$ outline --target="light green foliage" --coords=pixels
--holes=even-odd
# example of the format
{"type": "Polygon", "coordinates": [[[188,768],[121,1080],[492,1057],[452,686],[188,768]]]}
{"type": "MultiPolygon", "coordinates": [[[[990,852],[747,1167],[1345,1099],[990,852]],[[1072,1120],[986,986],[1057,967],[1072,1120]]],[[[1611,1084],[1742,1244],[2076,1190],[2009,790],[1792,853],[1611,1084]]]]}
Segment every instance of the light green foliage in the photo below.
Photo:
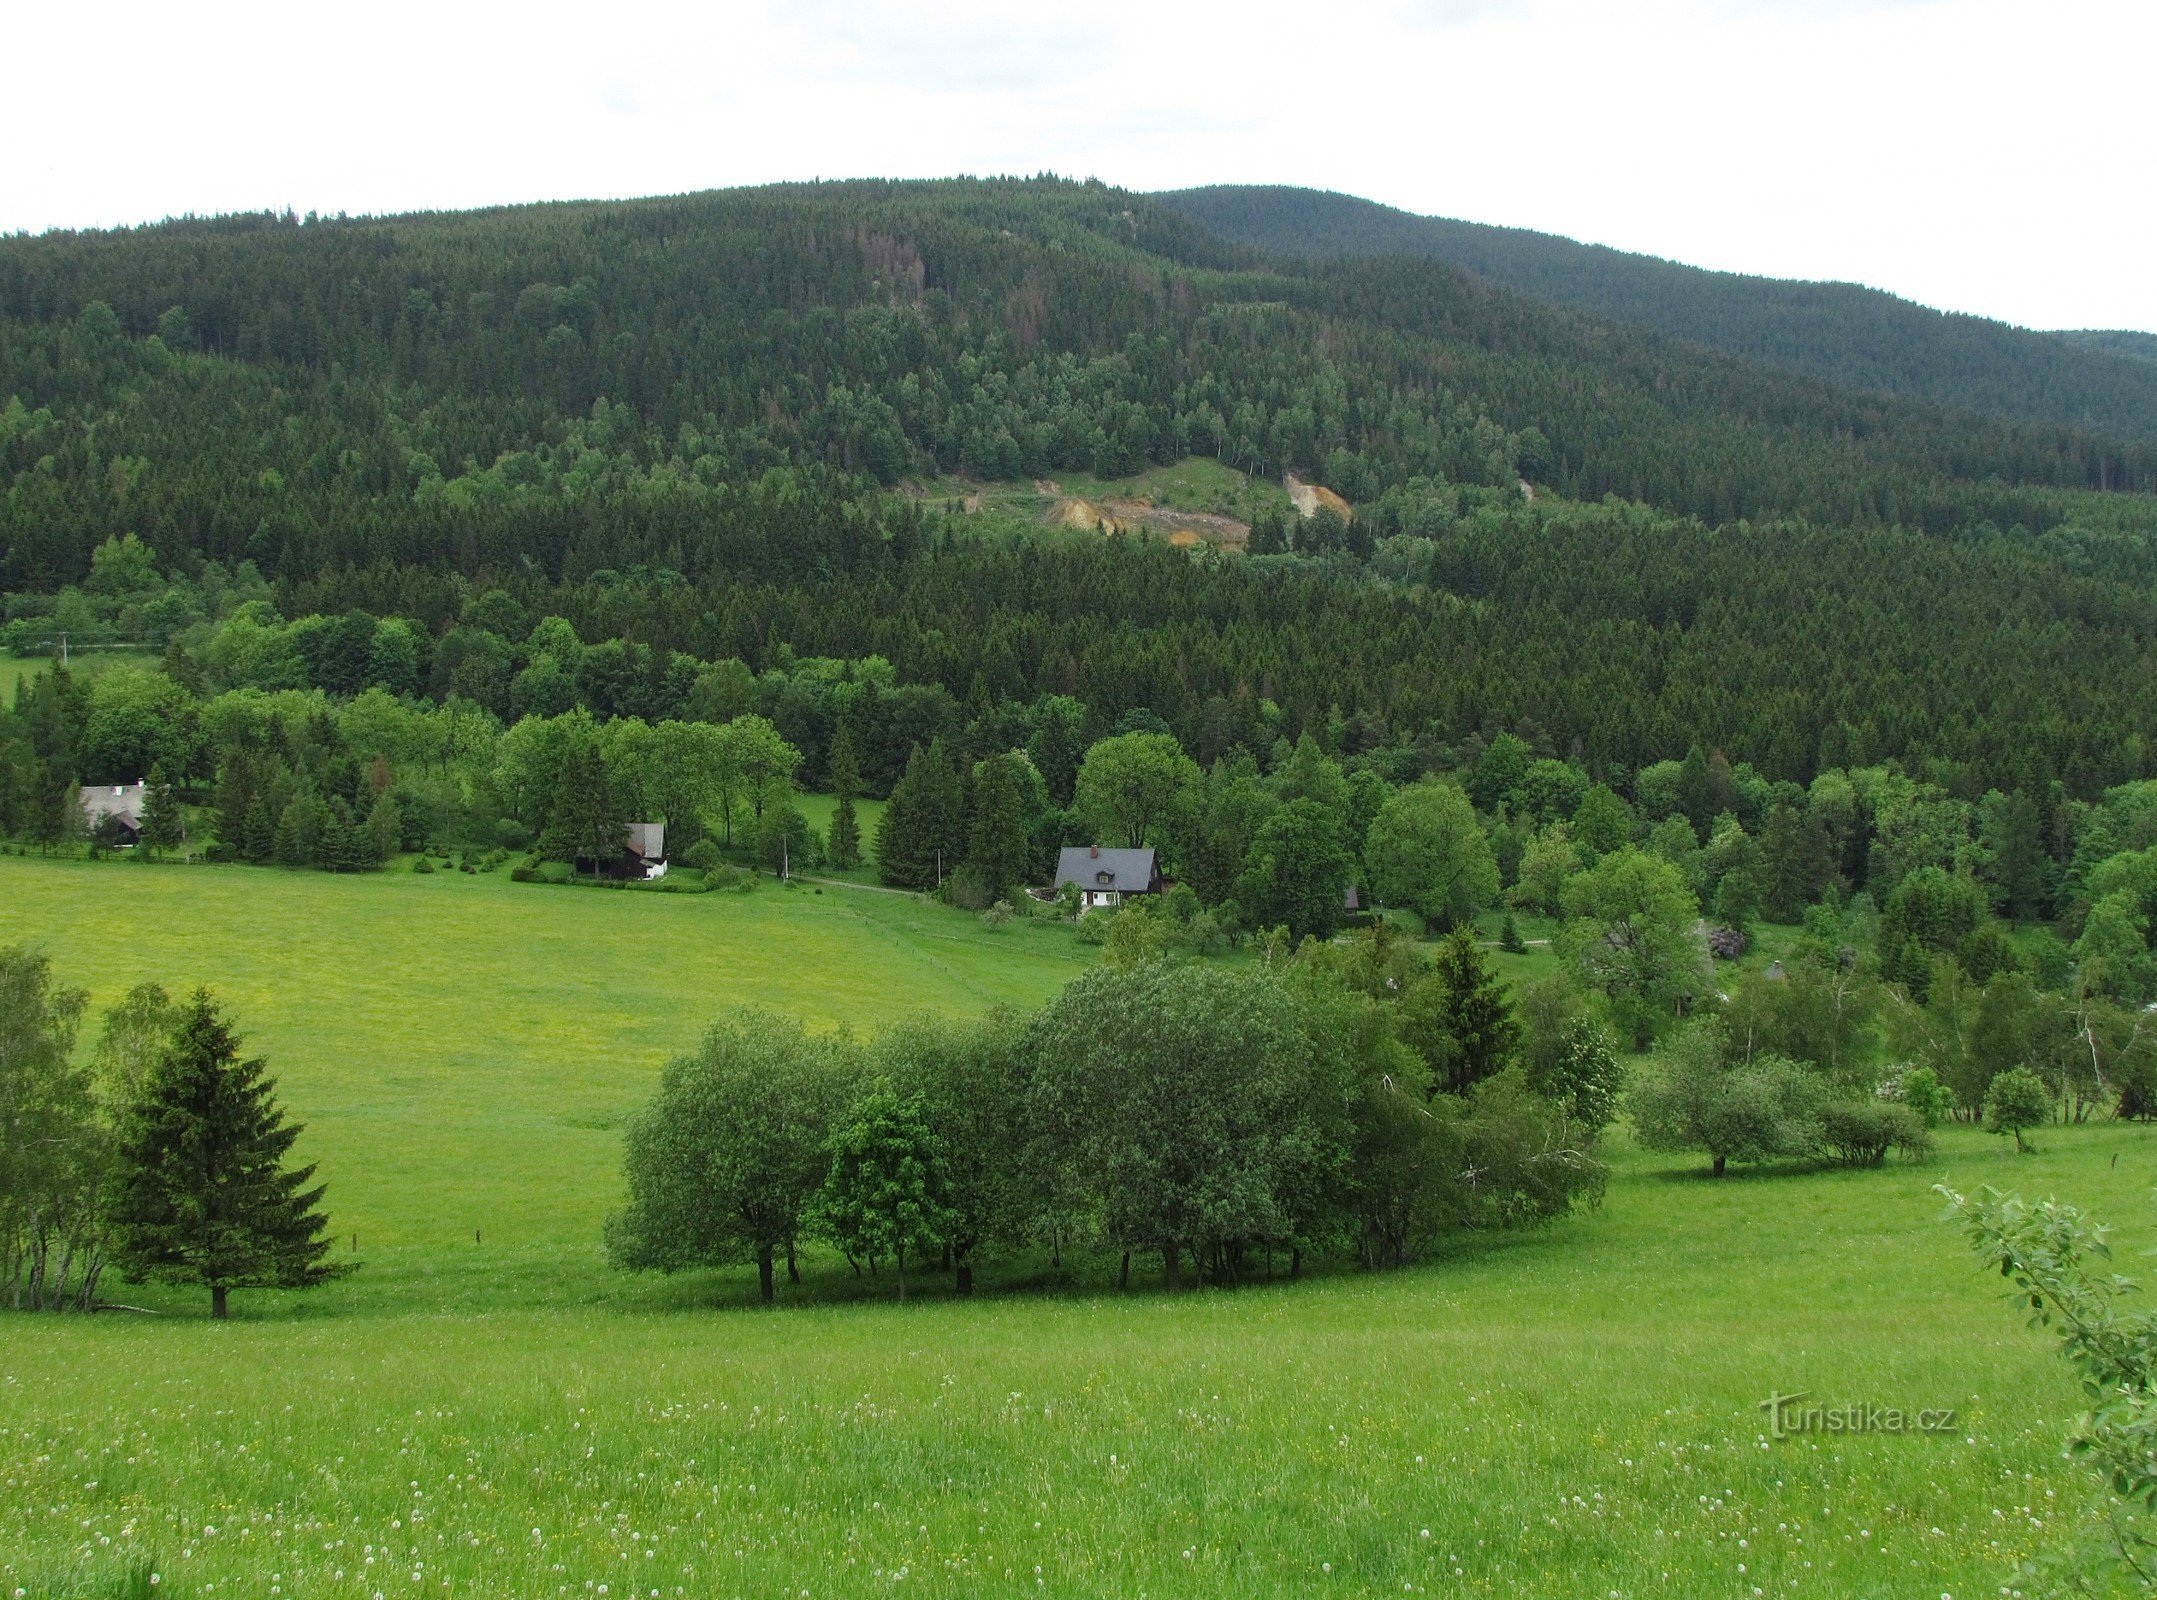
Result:
{"type": "Polygon", "coordinates": [[[1615,1120],[1628,1075],[1606,1029],[1585,1018],[1575,1018],[1566,1027],[1561,1050],[1555,1061],[1538,1071],[1531,1063],[1527,1070],[1527,1083],[1538,1093],[1558,1103],[1590,1136],[1599,1135],[1615,1120]]]}
{"type": "Polygon", "coordinates": [[[693,1266],[756,1262],[764,1300],[774,1298],[774,1257],[792,1254],[805,1229],[809,1210],[831,1165],[827,1137],[855,1069],[851,1056],[830,1041],[811,1038],[798,1024],[764,1012],[746,1011],[717,1023],[694,1050],[668,1063],[652,1101],[629,1122],[624,1141],[627,1205],[607,1220],[607,1252],[617,1266],[674,1271],[693,1266]]]}
{"type": "Polygon", "coordinates": [[[906,1266],[910,1253],[917,1258],[949,1235],[958,1217],[946,1197],[941,1139],[931,1125],[922,1093],[896,1091],[887,1078],[871,1081],[829,1137],[830,1170],[816,1201],[818,1228],[851,1257],[895,1262],[898,1299],[906,1298],[906,1266]]]}
{"type": "Polygon", "coordinates": [[[1201,773],[1171,735],[1155,733],[1131,733],[1104,739],[1087,750],[1076,780],[1074,807],[1101,842],[1130,847],[1164,844],[1188,807],[1197,801],[1201,773]]]}
{"type": "Polygon", "coordinates": [[[1746,983],[1733,998],[1728,1014],[1730,1031],[1750,1052],[1782,1056],[1817,1068],[1827,1082],[1845,1092],[1870,1093],[1874,1074],[1875,1045],[1882,999],[1880,987],[1857,962],[1845,963],[1816,950],[1795,951],[1785,963],[1782,981],[1757,978],[1746,983]]]}
{"type": "Polygon", "coordinates": [[[1625,846],[1574,878],[1564,891],[1567,920],[1558,937],[1559,952],[1574,965],[1586,985],[1604,995],[1636,1044],[1644,1043],[1684,996],[1702,994],[1708,984],[1705,953],[1698,931],[1698,906],[1679,869],[1659,855],[1625,846]]]}
{"type": "Polygon", "coordinates": [[[37,1310],[86,1303],[96,1289],[100,1188],[108,1157],[107,1139],[94,1109],[91,1074],[75,1065],[71,1055],[87,995],[56,984],[48,957],[19,945],[0,947],[0,1301],[12,1308],[37,1310]]]}
{"type": "Polygon", "coordinates": [[[1294,1245],[1315,1221],[1324,1178],[1346,1160],[1346,1124],[1337,1087],[1347,1065],[1308,1029],[1305,1016],[1279,984],[1206,966],[1156,964],[1126,972],[1099,970],[1075,982],[1028,1024],[1025,1048],[1034,1065],[1034,1122],[1058,1172],[1057,1190],[1084,1199],[1106,1238],[1122,1249],[1161,1252],[1168,1285],[1179,1287],[1188,1256],[1214,1277],[1233,1282],[1256,1249],[1294,1245]]]}
{"type": "Polygon", "coordinates": [[[1901,1101],[1917,1114],[1927,1128],[1937,1127],[1946,1115],[1951,1103],[1950,1092],[1930,1067],[1912,1066],[1901,1075],[1897,1087],[1901,1101]]]}
{"type": "Polygon", "coordinates": [[[1097,918],[1104,962],[1111,967],[1129,970],[1159,959],[1173,947],[1179,930],[1173,922],[1157,912],[1144,900],[1128,902],[1107,916],[1096,910],[1089,920],[1097,918]]]}
{"type": "Polygon", "coordinates": [[[1607,785],[1596,783],[1586,791],[1572,819],[1573,837],[1591,859],[1618,849],[1633,840],[1634,818],[1631,807],[1607,785]]]}
{"type": "Polygon", "coordinates": [[[1525,845],[1515,882],[1507,897],[1511,905],[1542,915],[1555,915],[1562,911],[1564,888],[1582,867],[1583,860],[1566,823],[1552,823],[1525,845]]]}
{"type": "Polygon", "coordinates": [[[2023,1136],[2025,1130],[2039,1125],[2049,1118],[2053,1109],[2053,1096],[2039,1077],[2025,1067],[2017,1066],[1998,1073],[1991,1081],[1985,1092],[1983,1108],[1984,1126],[1988,1133],[2012,1136],[2018,1152],[2028,1152],[2030,1147],[2023,1136]]]}
{"type": "Polygon", "coordinates": [[[1026,1074],[1018,1053],[1021,1022],[1015,1013],[1001,1008],[980,1019],[909,1018],[878,1038],[871,1049],[871,1066],[903,1090],[920,1097],[928,1126],[935,1136],[940,1199],[945,1209],[940,1238],[951,1248],[958,1293],[971,1292],[976,1262],[987,1252],[1024,1242],[1041,1202],[1024,1163],[1015,1158],[1029,1138],[1026,1074]]]}
{"type": "Polygon", "coordinates": [[[2098,1477],[2070,1543],[2053,1542],[2024,1565],[2017,1577],[2032,1592],[2055,1596],[2147,1593],[2157,1561],[2157,1447],[2157,1314],[2127,1299],[2139,1285],[2110,1270],[2109,1228],[2089,1222],[2084,1211],[2051,1199],[2033,1203],[1986,1185],[1974,1201],[1942,1185],[1952,1215],[1961,1221],[1980,1259],[2013,1282],[2033,1328],[2057,1333],[2062,1354],[2075,1369],[2088,1408],[2072,1427],[2066,1456],[2087,1466],[2098,1477]]]}
{"type": "Polygon", "coordinates": [[[1345,819],[1348,811],[1349,786],[1339,764],[1324,752],[1310,734],[1305,733],[1296,742],[1288,756],[1272,773],[1272,786],[1277,798],[1284,803],[1296,800],[1309,800],[1345,819]]]}
{"type": "Polygon", "coordinates": [[[1819,1114],[1826,1097],[1817,1081],[1800,1066],[1778,1057],[1735,1058],[1720,1020],[1709,1018],[1680,1031],[1643,1069],[1627,1104],[1639,1142],[1649,1149],[1707,1152],[1719,1177],[1730,1160],[1755,1162],[1811,1155],[1820,1143],[1819,1114]]]}
{"type": "Polygon", "coordinates": [[[1450,927],[1468,922],[1498,894],[1498,869],[1466,793],[1449,784],[1423,783],[1395,791],[1385,799],[1371,825],[1363,851],[1372,893],[1384,904],[1410,907],[1438,927],[1450,927]]]}

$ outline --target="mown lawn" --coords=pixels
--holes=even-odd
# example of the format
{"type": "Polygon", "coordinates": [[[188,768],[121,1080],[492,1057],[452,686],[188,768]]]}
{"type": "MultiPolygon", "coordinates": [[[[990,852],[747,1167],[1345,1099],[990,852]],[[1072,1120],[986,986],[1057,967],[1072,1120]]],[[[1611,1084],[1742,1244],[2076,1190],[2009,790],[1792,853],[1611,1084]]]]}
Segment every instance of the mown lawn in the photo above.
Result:
{"type": "Polygon", "coordinates": [[[1476,1240],[1414,1270],[1167,1297],[1147,1283],[1119,1296],[1108,1260],[1000,1263],[971,1304],[930,1288],[903,1308],[825,1258],[765,1313],[745,1272],[631,1279],[603,1267],[596,1226],[616,1191],[614,1119],[642,1098],[657,1064],[719,1007],[745,998],[864,1028],[907,1009],[1037,1000],[1084,957],[1064,927],[987,930],[949,912],[858,890],[672,897],[536,888],[456,874],[359,877],[0,860],[0,940],[34,935],[102,1002],[139,977],[217,981],[277,1063],[363,1270],[314,1295],[240,1294],[233,1323],[210,1324],[196,1295],[144,1287],[120,1296],[159,1314],[0,1320],[0,1594],[111,1593],[130,1560],[154,1563],[160,1596],[1084,1594],[1088,1595],[1981,1596],[2071,1512],[2084,1484],[2058,1448],[2078,1401],[2066,1368],[1941,1220],[1935,1181],[2061,1193],[2122,1223],[2128,1271],[2148,1227],[2157,1141],[2118,1126],[2043,1131],[2034,1158],[1959,1128],[1926,1165],[1706,1180],[1687,1162],[1624,1148],[1604,1207],[1545,1232],[1476,1240]],[[1957,1409],[1953,1433],[1768,1440],[1760,1400],[1801,1390],[1823,1402],[1957,1409]]]}

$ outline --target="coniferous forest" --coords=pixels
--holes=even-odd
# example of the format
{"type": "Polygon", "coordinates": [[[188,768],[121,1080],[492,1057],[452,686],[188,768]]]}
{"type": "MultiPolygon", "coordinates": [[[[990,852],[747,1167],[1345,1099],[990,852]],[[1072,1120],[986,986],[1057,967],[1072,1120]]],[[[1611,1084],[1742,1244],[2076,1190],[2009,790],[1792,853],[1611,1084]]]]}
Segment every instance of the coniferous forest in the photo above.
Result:
{"type": "Polygon", "coordinates": [[[242,574],[280,614],[404,618],[421,642],[417,677],[442,696],[474,648],[500,666],[467,672],[457,691],[504,717],[523,642],[472,625],[474,597],[499,590],[529,616],[564,616],[585,642],[771,667],[778,655],[888,659],[901,682],[1004,705],[1070,694],[1106,724],[1143,710],[1209,754],[1266,706],[1269,738],[1310,733],[1346,754],[1519,731],[1613,780],[1699,744],[1799,783],[1824,768],[1892,760],[1971,798],[1995,787],[2087,797],[2149,772],[2151,528],[2157,445],[1834,387],[1542,304],[1429,260],[1272,261],[1137,195],[1047,180],[827,185],[380,220],[255,215],[0,241],[0,568],[15,643],[119,627],[151,647],[217,614],[242,574]],[[1267,479],[1292,470],[1333,488],[1358,509],[1345,529],[1324,517],[1239,558],[1068,536],[995,538],[890,488],[941,473],[992,479],[1126,473],[1191,454],[1267,479]],[[156,574],[190,583],[143,609],[101,603],[93,551],[133,533],[156,574]]]}

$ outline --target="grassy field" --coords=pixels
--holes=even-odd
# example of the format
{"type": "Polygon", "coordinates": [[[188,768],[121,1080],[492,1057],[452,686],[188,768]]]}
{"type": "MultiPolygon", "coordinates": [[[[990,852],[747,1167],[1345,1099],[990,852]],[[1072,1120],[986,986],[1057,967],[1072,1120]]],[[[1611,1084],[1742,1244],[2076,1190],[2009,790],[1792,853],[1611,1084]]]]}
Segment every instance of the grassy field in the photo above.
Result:
{"type": "Polygon", "coordinates": [[[31,941],[49,950],[66,982],[88,987],[99,1007],[146,979],[178,992],[206,982],[237,1012],[251,1049],[268,1054],[291,1107],[309,1125],[300,1153],[321,1163],[339,1232],[360,1234],[363,1247],[467,1241],[588,1245],[615,1195],[618,1123],[647,1097],[659,1067],[729,1005],[757,1004],[826,1025],[872,1031],[911,1011],[975,1012],[997,1002],[1031,1006],[1056,991],[1091,955],[1064,924],[1020,922],[997,931],[909,896],[764,883],[752,894],[662,895],[513,884],[506,873],[416,875],[400,869],[348,878],[260,869],[0,858],[0,942],[31,941]]]}
{"type": "MultiPolygon", "coordinates": [[[[20,657],[0,650],[0,698],[11,704],[18,684],[22,679],[37,675],[53,664],[54,658],[46,656],[20,657]]],[[[157,653],[129,650],[76,652],[70,659],[70,669],[79,674],[94,674],[115,661],[128,660],[149,664],[162,659],[157,653]]]]}
{"type": "Polygon", "coordinates": [[[311,1296],[239,1295],[234,1323],[211,1325],[195,1297],[146,1287],[121,1296],[162,1315],[7,1320],[0,1332],[0,1594],[108,1593],[131,1560],[154,1562],[160,1596],[1089,1594],[1102,1595],[1973,1596],[1992,1593],[2083,1492],[2058,1446],[2077,1401],[2066,1367],[1976,1266],[1929,1186],[1993,1182],[2085,1202],[2123,1225],[2125,1262],[2146,1241],[2157,1142],[2129,1127],[2050,1130],[2029,1159],[1959,1128],[1927,1165],[1706,1180],[1687,1163],[1624,1148],[1604,1207],[1544,1233],[1472,1241],[1422,1269],[1185,1295],[1110,1292],[1111,1262],[1003,1264],[974,1304],[930,1293],[902,1308],[825,1260],[769,1314],[742,1272],[629,1279],[602,1267],[595,1226],[616,1191],[614,1123],[711,1012],[745,998],[867,1028],[907,1009],[1034,1001],[1077,969],[1083,954],[1062,926],[1003,930],[901,897],[844,890],[671,897],[532,887],[458,874],[359,877],[0,860],[0,939],[35,937],[102,1003],[139,978],[216,981],[276,1063],[364,1270],[311,1296]],[[1955,1408],[1952,1433],[1769,1439],[1759,1401],[1800,1390],[1824,1402],[1955,1408]]]}

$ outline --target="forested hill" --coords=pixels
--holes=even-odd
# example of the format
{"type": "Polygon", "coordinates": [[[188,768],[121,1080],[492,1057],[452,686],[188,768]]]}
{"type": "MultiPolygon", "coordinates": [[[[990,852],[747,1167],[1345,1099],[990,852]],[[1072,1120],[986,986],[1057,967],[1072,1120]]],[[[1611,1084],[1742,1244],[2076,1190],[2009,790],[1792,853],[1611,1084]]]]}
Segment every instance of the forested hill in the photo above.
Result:
{"type": "Polygon", "coordinates": [[[1944,313],[1854,284],[1802,282],[1711,271],[1532,231],[1417,215],[1342,194],[1279,186],[1219,186],[1162,194],[1162,201],[1221,236],[1275,253],[1333,257],[1404,255],[1442,260],[1549,302],[1654,329],[1739,356],[1868,390],[1917,397],[2019,419],[2066,424],[2141,438],[2157,438],[2157,336],[2132,333],[2044,334],[1973,316],[1944,313]]]}
{"type": "MultiPolygon", "coordinates": [[[[116,232],[0,238],[0,581],[15,642],[112,637],[189,651],[285,620],[319,644],[312,619],[397,618],[424,647],[413,683],[511,718],[534,707],[543,617],[637,665],[575,691],[596,711],[678,715],[680,661],[874,658],[993,737],[1045,695],[1074,697],[1093,732],[1154,717],[1207,757],[1303,734],[1416,771],[1456,741],[1510,728],[1612,775],[1703,745],[1797,780],[1825,765],[1896,759],[1955,783],[2097,790],[2151,772],[2157,700],[2157,444],[1863,393],[1540,301],[1442,262],[1401,257],[1278,262],[1142,195],[1043,179],[819,185],[380,219],[231,216],[116,232]],[[1257,526],[1246,556],[973,524],[901,489],[924,480],[1118,479],[1196,455],[1272,484],[1291,470],[1346,497],[1355,515],[1257,526]]],[[[347,693],[372,680],[353,650],[311,661],[232,646],[215,683],[347,693]]]]}
{"type": "Polygon", "coordinates": [[[1716,522],[1792,514],[1831,524],[2052,527],[2064,516],[2056,490],[2157,487],[2157,447],[1866,396],[1552,308],[1439,263],[1386,257],[1275,268],[1158,204],[1099,186],[1043,181],[806,185],[646,201],[350,221],[244,216],[115,232],[0,239],[0,587],[45,589],[85,574],[92,549],[117,527],[130,527],[166,556],[252,557],[288,577],[387,558],[437,565],[514,554],[560,572],[572,542],[586,567],[690,560],[677,534],[649,532],[702,493],[728,494],[769,467],[828,468],[884,483],[943,470],[1006,479],[1081,469],[1112,476],[1195,452],[1267,478],[1296,469],[1363,503],[1418,479],[1509,488],[1521,477],[1575,499],[1615,495],[1716,522]]]}
{"type": "Polygon", "coordinates": [[[2051,336],[2079,348],[2103,351],[2114,355],[2157,364],[2157,333],[2123,330],[2063,330],[2051,336]]]}

